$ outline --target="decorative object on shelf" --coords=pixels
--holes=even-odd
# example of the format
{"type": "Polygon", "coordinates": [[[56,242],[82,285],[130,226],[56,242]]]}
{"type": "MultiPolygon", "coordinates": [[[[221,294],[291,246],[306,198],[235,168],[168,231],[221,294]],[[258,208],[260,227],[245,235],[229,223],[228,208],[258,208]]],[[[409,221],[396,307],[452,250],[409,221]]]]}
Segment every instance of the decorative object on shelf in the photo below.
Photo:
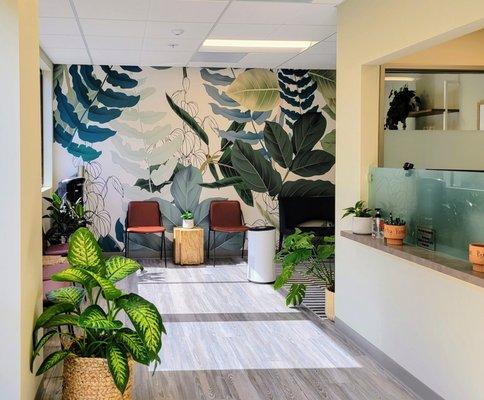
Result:
{"type": "Polygon", "coordinates": [[[63,400],[92,398],[120,400],[130,399],[133,379],[133,360],[148,366],[151,362],[160,363],[159,353],[161,349],[162,334],[166,333],[160,314],[154,305],[135,293],[124,294],[114,284],[134,273],[142,267],[136,261],[120,256],[105,259],[93,234],[86,228],[79,228],[69,238],[68,268],[51,276],[52,281],[73,283],[77,286],[65,287],[49,292],[47,296],[54,305],[47,308],[36,320],[33,335],[33,348],[30,365],[31,371],[35,359],[44,347],[54,337],[58,337],[60,349],[51,353],[43,361],[35,374],[40,375],[64,360],[63,385],[63,400]],[[121,320],[130,319],[133,329],[125,326],[121,320]],[[119,312],[126,314],[126,318],[120,318],[119,312]],[[43,328],[43,335],[39,340],[39,332],[43,328]]]}
{"type": "Polygon", "coordinates": [[[385,220],[384,231],[384,236],[388,245],[401,246],[403,245],[403,240],[406,235],[406,222],[402,219],[398,218],[393,218],[390,212],[390,217],[385,220]]]}
{"type": "Polygon", "coordinates": [[[384,221],[383,220],[381,213],[381,209],[379,208],[375,208],[375,212],[374,217],[372,221],[372,236],[375,238],[379,239],[383,238],[384,221]]]}
{"type": "Polygon", "coordinates": [[[372,209],[365,207],[365,201],[360,200],[353,207],[349,207],[344,210],[345,212],[342,218],[345,218],[346,216],[353,215],[352,222],[352,229],[353,233],[358,234],[372,234],[372,222],[373,224],[371,213],[372,209]]]}
{"type": "MultiPolygon", "coordinates": [[[[314,277],[320,281],[325,285],[325,311],[326,315],[330,320],[334,320],[334,304],[335,282],[334,257],[335,245],[334,236],[330,236],[324,237],[323,242],[318,244],[315,240],[315,235],[310,232],[303,232],[296,227],[295,233],[287,236],[284,240],[282,249],[276,255],[276,261],[282,262],[282,269],[274,284],[274,289],[280,289],[290,280],[295,272],[298,265],[303,266],[303,274],[314,277]]],[[[304,299],[306,292],[306,285],[302,283],[292,283],[286,298],[286,305],[291,306],[296,306],[301,304],[304,299]]]]}
{"type": "Polygon", "coordinates": [[[484,273],[484,244],[482,243],[471,243],[473,244],[469,244],[469,261],[472,263],[474,272],[475,271],[484,273]]]}
{"type": "Polygon", "coordinates": [[[408,84],[397,90],[393,89],[390,92],[389,98],[391,99],[386,117],[385,125],[385,129],[394,130],[398,130],[398,123],[401,122],[405,131],[406,127],[406,119],[409,115],[411,111],[416,111],[421,108],[421,101],[419,97],[415,95],[415,91],[408,88],[408,84]]]}
{"type": "Polygon", "coordinates": [[[193,213],[190,211],[185,211],[181,214],[182,222],[182,227],[186,229],[190,229],[194,227],[194,220],[193,213]]]}
{"type": "Polygon", "coordinates": [[[46,214],[42,217],[50,219],[51,225],[45,234],[45,238],[50,245],[67,243],[67,239],[78,227],[84,227],[90,224],[86,218],[86,213],[81,199],[74,203],[72,203],[65,198],[61,198],[57,193],[53,193],[52,198],[46,197],[42,198],[50,204],[47,208],[48,214],[46,214]]]}
{"type": "Polygon", "coordinates": [[[416,238],[417,246],[433,251],[435,251],[436,247],[436,233],[434,229],[426,227],[421,226],[417,226],[416,231],[416,238]]]}
{"type": "Polygon", "coordinates": [[[173,231],[174,235],[174,244],[173,248],[174,252],[174,261],[176,264],[187,265],[196,265],[204,263],[204,229],[200,227],[191,228],[179,227],[175,227],[173,231]]]}

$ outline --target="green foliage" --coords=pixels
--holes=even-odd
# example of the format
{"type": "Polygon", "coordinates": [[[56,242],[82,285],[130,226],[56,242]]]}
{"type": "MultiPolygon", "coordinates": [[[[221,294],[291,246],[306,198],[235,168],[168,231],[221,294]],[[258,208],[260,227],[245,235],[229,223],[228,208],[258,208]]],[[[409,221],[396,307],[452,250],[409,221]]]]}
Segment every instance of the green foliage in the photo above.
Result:
{"type": "Polygon", "coordinates": [[[181,218],[184,220],[189,220],[193,219],[193,213],[190,211],[185,211],[181,214],[181,218]]]}
{"type": "MultiPolygon", "coordinates": [[[[284,239],[282,250],[276,254],[276,261],[282,262],[282,269],[274,284],[274,289],[279,289],[289,282],[293,276],[297,266],[301,265],[305,268],[302,272],[306,275],[314,277],[322,282],[329,290],[334,291],[335,287],[335,279],[333,262],[334,254],[334,236],[324,238],[322,243],[317,244],[313,232],[304,232],[296,228],[295,233],[288,236],[284,239]]],[[[286,297],[286,305],[299,305],[304,299],[306,291],[306,287],[303,283],[291,283],[290,290],[286,297]]]]}
{"type": "Polygon", "coordinates": [[[395,218],[390,214],[389,218],[385,219],[385,221],[384,221],[386,225],[399,226],[401,226],[406,225],[406,221],[404,219],[397,217],[395,218]]]}
{"type": "Polygon", "coordinates": [[[345,218],[346,216],[353,215],[356,217],[372,217],[371,213],[372,209],[370,208],[366,208],[365,206],[365,202],[363,201],[359,201],[357,202],[356,202],[355,206],[346,208],[342,218],[345,218]]]}
{"type": "Polygon", "coordinates": [[[123,393],[129,378],[128,357],[147,365],[151,362],[159,360],[158,352],[161,348],[162,333],[166,333],[160,314],[154,305],[136,294],[123,294],[114,284],[140,269],[140,265],[135,261],[120,256],[105,260],[97,243],[87,228],[80,228],[72,235],[69,245],[68,259],[70,267],[54,275],[52,279],[57,281],[74,282],[77,286],[58,289],[46,295],[54,304],[44,311],[38,318],[34,326],[31,365],[47,342],[53,337],[69,336],[70,345],[66,349],[61,343],[61,349],[48,356],[37,371],[37,375],[41,375],[68,356],[106,358],[113,379],[118,389],[123,393]],[[118,316],[124,312],[132,322],[134,330],[124,327],[118,316]],[[46,333],[38,340],[40,328],[47,329],[46,333]],[[81,301],[86,296],[88,301],[81,301]]]}

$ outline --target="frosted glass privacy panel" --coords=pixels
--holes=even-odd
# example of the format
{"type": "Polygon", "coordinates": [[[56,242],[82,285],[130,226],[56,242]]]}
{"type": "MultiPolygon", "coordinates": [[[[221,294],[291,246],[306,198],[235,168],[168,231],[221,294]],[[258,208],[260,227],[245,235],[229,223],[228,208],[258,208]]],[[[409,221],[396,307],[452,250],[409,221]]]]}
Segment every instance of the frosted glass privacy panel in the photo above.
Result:
{"type": "Polygon", "coordinates": [[[435,230],[436,250],[463,259],[467,259],[468,243],[484,242],[484,172],[417,170],[406,171],[402,169],[384,168],[372,168],[370,172],[369,180],[370,184],[370,191],[369,203],[372,208],[381,208],[383,216],[387,217],[391,211],[393,216],[404,218],[407,222],[407,232],[406,243],[416,244],[416,233],[417,227],[427,228],[435,230]]]}

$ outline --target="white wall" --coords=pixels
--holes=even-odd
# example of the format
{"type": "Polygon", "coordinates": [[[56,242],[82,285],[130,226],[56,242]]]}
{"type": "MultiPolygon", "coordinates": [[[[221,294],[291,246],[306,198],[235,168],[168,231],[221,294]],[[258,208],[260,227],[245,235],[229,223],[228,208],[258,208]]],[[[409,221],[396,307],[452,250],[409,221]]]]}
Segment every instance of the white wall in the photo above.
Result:
{"type": "MultiPolygon", "coordinates": [[[[336,240],[336,317],[392,358],[442,397],[451,400],[475,400],[484,397],[484,381],[482,377],[484,354],[479,346],[484,330],[483,307],[484,289],[468,285],[449,277],[445,277],[389,255],[370,249],[337,235],[336,240]]],[[[378,164],[379,90],[379,65],[484,27],[484,3],[480,0],[467,0],[456,2],[452,0],[401,1],[347,0],[338,7],[337,95],[338,105],[336,156],[336,215],[360,198],[366,198],[368,168],[378,164]]],[[[337,231],[349,228],[350,220],[337,221],[337,231]]]]}

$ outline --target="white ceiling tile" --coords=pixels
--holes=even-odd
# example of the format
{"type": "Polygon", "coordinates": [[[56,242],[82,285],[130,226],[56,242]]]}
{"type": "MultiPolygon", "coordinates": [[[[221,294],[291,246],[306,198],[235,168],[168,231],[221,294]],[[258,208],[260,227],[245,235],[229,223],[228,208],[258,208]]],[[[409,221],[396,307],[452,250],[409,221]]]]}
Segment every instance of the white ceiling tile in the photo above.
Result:
{"type": "Polygon", "coordinates": [[[299,12],[295,13],[291,18],[287,19],[285,23],[288,24],[294,24],[301,25],[305,24],[312,25],[336,25],[337,17],[337,9],[333,5],[321,4],[300,4],[299,12]]]}
{"type": "Polygon", "coordinates": [[[146,25],[146,37],[167,38],[174,38],[193,39],[204,38],[208,34],[214,23],[198,23],[176,22],[148,21],[146,25]],[[179,29],[183,30],[182,34],[178,36],[171,31],[176,30],[180,30],[179,29]]]}
{"type": "Polygon", "coordinates": [[[325,41],[330,42],[336,42],[337,40],[337,35],[335,32],[334,34],[325,39],[325,41]]]}
{"type": "Polygon", "coordinates": [[[201,68],[209,66],[209,67],[218,68],[238,68],[239,63],[232,63],[214,62],[210,62],[210,66],[209,64],[208,66],[206,62],[198,62],[190,61],[188,64],[189,67],[196,67],[201,68]]]}
{"type": "Polygon", "coordinates": [[[85,36],[89,49],[104,50],[102,49],[113,50],[141,50],[143,42],[143,38],[139,37],[127,37],[105,36],[93,36],[87,35],[85,36]]]}
{"type": "Polygon", "coordinates": [[[334,55],[307,54],[303,53],[291,60],[282,64],[282,68],[298,68],[303,69],[307,68],[318,69],[334,69],[336,66],[336,56],[334,55]]]}
{"type": "Polygon", "coordinates": [[[220,23],[234,24],[239,23],[265,24],[269,23],[276,24],[282,24],[293,16],[300,12],[300,8],[301,4],[291,3],[277,3],[269,1],[234,1],[228,8],[220,20],[220,23]]]}
{"type": "Polygon", "coordinates": [[[96,36],[108,36],[131,37],[143,37],[145,29],[145,21],[127,21],[113,20],[91,19],[81,19],[80,22],[85,35],[96,36]]]}
{"type": "Polygon", "coordinates": [[[79,35],[80,33],[75,18],[59,18],[41,17],[39,19],[40,29],[40,34],[43,35],[53,34],[60,35],[79,35]]]}
{"type": "Polygon", "coordinates": [[[40,42],[42,49],[54,48],[75,49],[85,49],[85,45],[82,39],[81,35],[40,35],[40,42]]]}
{"type": "Polygon", "coordinates": [[[300,40],[319,41],[324,39],[336,32],[336,26],[329,26],[307,25],[281,25],[271,34],[269,38],[275,40],[300,40]]]}
{"type": "Polygon", "coordinates": [[[149,66],[184,66],[187,64],[193,53],[191,52],[150,52],[146,51],[141,53],[140,61],[140,65],[149,66]]]}
{"type": "Polygon", "coordinates": [[[74,0],[74,4],[79,18],[99,18],[108,19],[131,20],[146,20],[148,17],[148,13],[150,0],[74,0]]]}
{"type": "Polygon", "coordinates": [[[239,64],[240,65],[247,68],[251,67],[264,68],[273,68],[283,63],[298,54],[293,53],[289,53],[279,54],[274,53],[270,54],[264,53],[250,53],[240,61],[239,64]]]}
{"type": "Polygon", "coordinates": [[[156,38],[152,38],[146,37],[144,40],[143,49],[144,51],[167,52],[165,53],[176,52],[192,52],[197,51],[202,42],[203,38],[195,39],[184,39],[178,38],[172,39],[156,38]],[[173,48],[172,45],[176,45],[173,48]]]}
{"type": "Polygon", "coordinates": [[[39,17],[57,17],[74,18],[74,16],[68,0],[40,0],[38,4],[39,8],[39,17]]]}
{"type": "Polygon", "coordinates": [[[336,42],[330,42],[322,41],[312,46],[303,53],[304,54],[330,54],[335,55],[336,53],[336,42]]]}
{"type": "Polygon", "coordinates": [[[192,1],[152,0],[149,12],[149,20],[163,21],[206,22],[215,22],[227,5],[228,1],[201,1],[203,0],[192,1]]]}
{"type": "Polygon", "coordinates": [[[211,32],[209,37],[215,39],[244,39],[248,40],[267,39],[272,33],[278,29],[279,25],[261,24],[217,24],[212,32],[211,32]]]}
{"type": "Polygon", "coordinates": [[[139,65],[140,61],[140,50],[105,50],[90,50],[91,55],[93,59],[93,63],[96,65],[139,65]]]}
{"type": "Polygon", "coordinates": [[[54,64],[91,64],[87,51],[84,49],[77,49],[55,48],[44,49],[44,50],[54,64]]]}

